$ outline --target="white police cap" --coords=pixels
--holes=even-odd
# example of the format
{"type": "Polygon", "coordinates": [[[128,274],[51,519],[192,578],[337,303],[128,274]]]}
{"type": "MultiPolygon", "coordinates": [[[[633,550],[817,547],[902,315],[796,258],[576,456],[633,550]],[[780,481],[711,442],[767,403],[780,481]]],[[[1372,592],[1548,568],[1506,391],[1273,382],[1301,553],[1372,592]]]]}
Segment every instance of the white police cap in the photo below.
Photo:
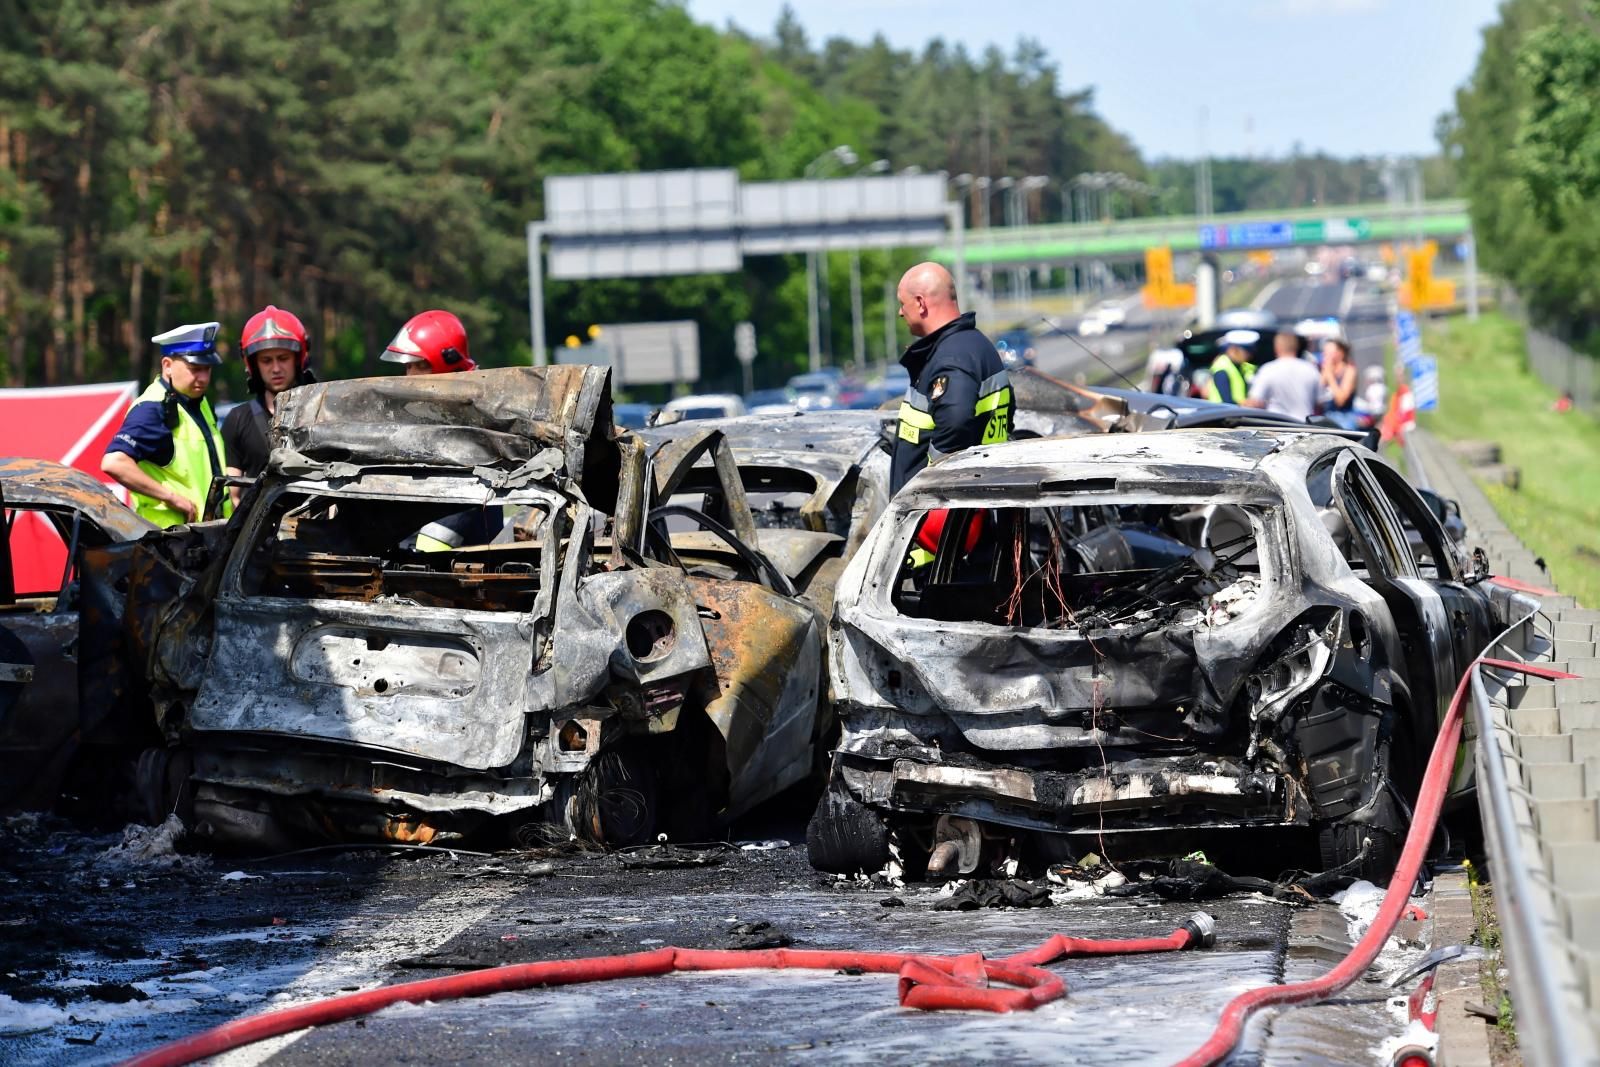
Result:
{"type": "Polygon", "coordinates": [[[1248,329],[1232,329],[1223,334],[1220,340],[1220,344],[1225,347],[1238,346],[1248,348],[1259,342],[1260,335],[1257,331],[1248,329]]]}
{"type": "Polygon", "coordinates": [[[216,352],[215,343],[220,327],[218,322],[182,325],[150,339],[158,346],[162,357],[180,358],[192,364],[211,366],[219,365],[222,361],[216,352]]]}

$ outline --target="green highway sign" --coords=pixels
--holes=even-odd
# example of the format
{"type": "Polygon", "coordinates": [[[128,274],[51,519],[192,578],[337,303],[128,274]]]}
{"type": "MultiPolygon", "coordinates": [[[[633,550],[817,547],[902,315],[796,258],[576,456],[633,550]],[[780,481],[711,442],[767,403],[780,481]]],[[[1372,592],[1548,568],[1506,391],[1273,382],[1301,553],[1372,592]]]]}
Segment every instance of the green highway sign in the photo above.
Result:
{"type": "Polygon", "coordinates": [[[1371,236],[1371,223],[1363,218],[1299,221],[1293,223],[1293,239],[1295,243],[1334,243],[1364,240],[1371,236]]]}

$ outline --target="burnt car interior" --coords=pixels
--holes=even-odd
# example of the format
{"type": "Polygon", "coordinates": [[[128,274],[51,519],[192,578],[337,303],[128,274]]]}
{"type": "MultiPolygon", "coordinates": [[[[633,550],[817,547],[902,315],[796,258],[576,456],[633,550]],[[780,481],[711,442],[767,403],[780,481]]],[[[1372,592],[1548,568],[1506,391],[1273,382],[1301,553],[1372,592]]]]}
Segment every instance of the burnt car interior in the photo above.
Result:
{"type": "Polygon", "coordinates": [[[1157,627],[1173,621],[1197,623],[1226,614],[1225,605],[1247,598],[1259,576],[1255,524],[1243,506],[1170,501],[1161,503],[1109,504],[934,510],[922,518],[913,545],[938,538],[932,561],[921,566],[910,554],[901,568],[893,600],[898,611],[910,617],[1011,626],[1089,631],[1118,627],[1157,627]]]}
{"type": "MultiPolygon", "coordinates": [[[[827,501],[814,500],[825,485],[816,474],[801,468],[752,463],[740,464],[739,472],[749,507],[759,528],[811,529],[848,536],[852,519],[850,503],[854,495],[853,476],[842,482],[827,501]]],[[[687,473],[671,502],[686,505],[731,525],[718,471],[707,463],[696,467],[687,473]]]]}
{"type": "Polygon", "coordinates": [[[244,595],[407,602],[421,605],[495,611],[530,611],[540,588],[541,530],[547,513],[541,507],[500,505],[465,507],[459,502],[398,499],[352,499],[287,491],[275,500],[264,533],[250,551],[240,580],[244,595]],[[429,551],[418,548],[419,534],[424,535],[443,523],[467,542],[460,547],[429,551]]]}

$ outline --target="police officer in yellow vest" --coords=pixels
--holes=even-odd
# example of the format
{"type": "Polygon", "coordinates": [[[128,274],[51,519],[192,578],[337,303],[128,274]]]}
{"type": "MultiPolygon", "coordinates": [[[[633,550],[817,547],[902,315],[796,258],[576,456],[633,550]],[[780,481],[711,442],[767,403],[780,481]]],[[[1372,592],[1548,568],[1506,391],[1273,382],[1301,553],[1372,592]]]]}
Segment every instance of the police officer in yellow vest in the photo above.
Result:
{"type": "MultiPolygon", "coordinates": [[[[214,477],[224,475],[226,464],[223,441],[206,394],[213,368],[221,363],[214,346],[220,324],[214,322],[181,326],[151,339],[161,350],[161,375],[136,399],[102,459],[101,468],[131,492],[135,511],[161,527],[199,520],[214,477]]],[[[224,514],[231,512],[231,503],[223,493],[224,514]]]]}
{"type": "Polygon", "coordinates": [[[1007,372],[993,344],[976,327],[974,313],[959,310],[954,279],[944,267],[928,261],[912,268],[903,276],[898,286],[899,314],[915,339],[900,359],[912,381],[901,403],[891,470],[891,490],[896,493],[921,469],[948,454],[975,445],[1009,441],[1013,424],[1012,392],[1007,372]]]}
{"type": "Polygon", "coordinates": [[[1234,329],[1223,334],[1219,341],[1224,350],[1213,362],[1210,368],[1211,382],[1207,389],[1206,398],[1214,402],[1242,405],[1247,396],[1249,384],[1253,378],[1256,368],[1250,361],[1251,348],[1259,341],[1260,335],[1256,330],[1234,329]]]}

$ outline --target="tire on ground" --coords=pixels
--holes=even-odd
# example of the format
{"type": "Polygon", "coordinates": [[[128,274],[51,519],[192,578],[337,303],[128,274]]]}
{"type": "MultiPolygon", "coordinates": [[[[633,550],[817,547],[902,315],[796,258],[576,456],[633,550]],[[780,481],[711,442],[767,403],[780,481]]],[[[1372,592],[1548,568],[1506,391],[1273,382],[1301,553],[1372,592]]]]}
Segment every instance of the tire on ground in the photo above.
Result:
{"type": "Polygon", "coordinates": [[[883,868],[890,859],[888,827],[882,817],[841,787],[833,786],[823,791],[807,828],[807,846],[810,863],[816,870],[840,874],[871,873],[883,868]]]}

